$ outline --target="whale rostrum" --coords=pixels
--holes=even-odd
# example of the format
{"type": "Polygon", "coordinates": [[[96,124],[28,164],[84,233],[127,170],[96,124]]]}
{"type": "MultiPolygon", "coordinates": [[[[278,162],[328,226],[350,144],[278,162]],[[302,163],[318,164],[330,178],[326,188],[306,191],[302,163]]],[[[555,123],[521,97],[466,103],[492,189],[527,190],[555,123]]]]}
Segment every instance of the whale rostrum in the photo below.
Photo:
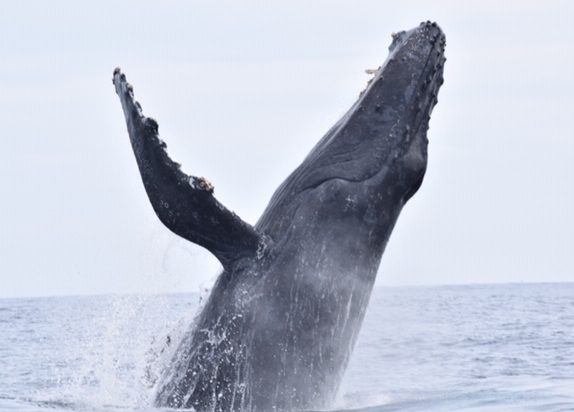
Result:
{"type": "Polygon", "coordinates": [[[260,219],[253,227],[216,200],[213,187],[206,178],[186,175],[166,153],[166,144],[160,139],[157,121],[144,115],[124,74],[118,69],[114,70],[113,81],[123,109],[131,143],[146,191],[156,214],[164,225],[178,235],[209,250],[224,266],[207,300],[177,348],[156,389],[155,404],[159,407],[192,408],[198,411],[290,411],[328,408],[334,400],[362,322],[383,252],[402,207],[421,185],[427,165],[427,132],[431,113],[443,80],[445,36],[435,23],[425,22],[413,29],[394,34],[388,57],[382,66],[368,72],[374,76],[347,113],[326,133],[301,164],[277,189],[260,219]]]}

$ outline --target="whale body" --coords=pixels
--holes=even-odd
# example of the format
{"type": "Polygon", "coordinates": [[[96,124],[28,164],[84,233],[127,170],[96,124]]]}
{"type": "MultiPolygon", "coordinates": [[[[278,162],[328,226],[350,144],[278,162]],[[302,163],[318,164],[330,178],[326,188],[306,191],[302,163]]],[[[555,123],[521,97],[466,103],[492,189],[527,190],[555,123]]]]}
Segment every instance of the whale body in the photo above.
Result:
{"type": "Polygon", "coordinates": [[[157,121],[145,116],[124,74],[118,69],[114,70],[113,83],[121,101],[132,146],[147,194],[159,219],[174,233],[206,248],[217,257],[223,267],[207,301],[179,345],[157,388],[155,406],[178,408],[193,408],[198,411],[290,411],[328,408],[334,400],[362,322],[383,252],[401,209],[421,185],[427,164],[427,128],[443,77],[445,36],[435,23],[426,22],[413,29],[394,34],[387,59],[349,110],[323,137],[300,165],[276,191],[258,222],[253,227],[215,200],[212,185],[204,178],[187,175],[168,156],[165,143],[159,138],[157,121]]]}

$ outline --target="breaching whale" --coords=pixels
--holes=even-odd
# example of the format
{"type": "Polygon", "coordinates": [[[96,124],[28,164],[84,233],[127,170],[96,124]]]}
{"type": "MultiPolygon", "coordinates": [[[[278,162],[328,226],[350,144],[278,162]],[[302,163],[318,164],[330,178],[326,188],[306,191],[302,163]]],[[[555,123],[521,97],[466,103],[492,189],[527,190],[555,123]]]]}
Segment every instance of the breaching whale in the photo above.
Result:
{"type": "Polygon", "coordinates": [[[334,399],[361,325],[383,252],[402,207],[421,185],[427,164],[427,128],[443,77],[445,36],[435,23],[426,22],[411,30],[394,34],[388,57],[348,112],[326,133],[302,163],[275,192],[259,221],[252,227],[216,200],[212,186],[206,179],[187,175],[168,156],[165,143],[160,139],[156,121],[144,116],[140,105],[134,99],[133,89],[119,69],[114,70],[113,81],[122,105],[132,146],[145,188],[157,217],[174,233],[209,250],[221,262],[223,269],[202,309],[178,347],[157,388],[155,404],[162,407],[192,408],[198,411],[289,411],[328,408],[334,399]]]}

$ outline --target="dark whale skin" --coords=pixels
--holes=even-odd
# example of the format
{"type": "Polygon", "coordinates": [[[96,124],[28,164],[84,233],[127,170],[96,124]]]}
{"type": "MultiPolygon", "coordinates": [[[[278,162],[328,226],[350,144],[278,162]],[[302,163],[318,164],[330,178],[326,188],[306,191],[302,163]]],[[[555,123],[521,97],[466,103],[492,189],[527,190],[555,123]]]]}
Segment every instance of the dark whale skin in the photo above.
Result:
{"type": "Polygon", "coordinates": [[[205,179],[186,175],[165,151],[166,145],[159,138],[157,123],[143,114],[124,75],[116,68],[113,81],[123,107],[131,142],[146,191],[157,216],[173,232],[210,250],[220,261],[224,268],[197,318],[179,345],[157,388],[155,404],[160,407],[193,408],[198,411],[290,411],[328,408],[334,400],[360,328],[383,252],[402,207],[421,185],[427,165],[427,132],[431,113],[443,80],[445,36],[435,23],[426,22],[411,30],[394,34],[389,56],[351,108],[323,137],[303,162],[276,191],[256,226],[248,225],[214,198],[212,186],[205,179]]]}

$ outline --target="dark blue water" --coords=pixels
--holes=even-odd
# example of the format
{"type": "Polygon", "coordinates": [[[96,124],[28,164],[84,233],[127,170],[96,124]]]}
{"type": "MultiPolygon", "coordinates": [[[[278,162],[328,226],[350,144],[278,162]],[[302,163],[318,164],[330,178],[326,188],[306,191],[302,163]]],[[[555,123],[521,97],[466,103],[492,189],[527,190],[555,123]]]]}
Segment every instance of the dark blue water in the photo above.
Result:
{"type": "MultiPolygon", "coordinates": [[[[504,285],[399,288],[380,288],[374,290],[365,321],[335,409],[373,411],[574,411],[574,284],[508,284],[504,285]]],[[[135,411],[152,410],[153,387],[158,371],[169,355],[164,349],[166,336],[176,339],[192,319],[197,307],[197,295],[167,295],[163,296],[121,296],[15,299],[0,300],[0,410],[27,411],[135,411]]]]}

